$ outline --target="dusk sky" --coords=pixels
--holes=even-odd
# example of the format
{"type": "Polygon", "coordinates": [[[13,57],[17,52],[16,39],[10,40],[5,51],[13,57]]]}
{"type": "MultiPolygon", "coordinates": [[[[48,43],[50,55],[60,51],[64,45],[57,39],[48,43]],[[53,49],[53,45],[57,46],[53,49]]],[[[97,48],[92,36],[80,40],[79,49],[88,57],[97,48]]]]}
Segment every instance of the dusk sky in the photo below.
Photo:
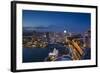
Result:
{"type": "Polygon", "coordinates": [[[68,12],[60,12],[46,11],[41,11],[27,10],[23,10],[22,23],[23,21],[23,27],[50,27],[51,30],[55,29],[53,30],[60,30],[58,31],[62,30],[60,31],[64,30],[68,30],[72,32],[83,32],[87,31],[90,27],[91,23],[91,14],[89,13],[82,13],[68,12]],[[52,28],[54,29],[51,29],[52,28]]]}

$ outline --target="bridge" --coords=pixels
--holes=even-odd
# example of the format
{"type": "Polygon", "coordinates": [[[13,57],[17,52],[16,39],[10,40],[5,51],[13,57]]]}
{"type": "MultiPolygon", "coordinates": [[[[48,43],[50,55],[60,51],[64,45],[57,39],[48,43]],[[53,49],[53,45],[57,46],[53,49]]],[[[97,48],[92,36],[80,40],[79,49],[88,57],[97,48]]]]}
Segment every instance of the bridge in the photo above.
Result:
{"type": "Polygon", "coordinates": [[[75,60],[80,60],[83,54],[84,53],[82,49],[78,44],[79,43],[75,42],[75,40],[69,40],[68,43],[69,48],[71,48],[72,52],[72,59],[75,60]]]}

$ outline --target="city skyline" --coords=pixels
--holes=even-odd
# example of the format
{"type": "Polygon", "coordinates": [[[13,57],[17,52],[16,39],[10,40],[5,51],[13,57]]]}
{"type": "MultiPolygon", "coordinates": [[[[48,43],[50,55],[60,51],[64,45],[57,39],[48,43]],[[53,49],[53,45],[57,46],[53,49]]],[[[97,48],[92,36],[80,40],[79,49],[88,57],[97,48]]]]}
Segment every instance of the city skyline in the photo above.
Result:
{"type": "Polygon", "coordinates": [[[23,10],[23,27],[45,27],[50,31],[58,31],[69,30],[70,32],[74,32],[79,33],[87,31],[89,29],[90,29],[91,22],[91,18],[90,20],[91,16],[90,13],[82,13],[68,12],[60,12],[46,11],[41,11],[27,10],[23,10]]]}

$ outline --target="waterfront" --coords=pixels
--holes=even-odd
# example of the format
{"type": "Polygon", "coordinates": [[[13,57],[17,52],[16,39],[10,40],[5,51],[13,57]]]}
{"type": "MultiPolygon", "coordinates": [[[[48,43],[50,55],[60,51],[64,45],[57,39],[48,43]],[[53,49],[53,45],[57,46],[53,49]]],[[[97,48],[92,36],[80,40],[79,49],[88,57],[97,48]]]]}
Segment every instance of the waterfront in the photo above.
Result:
{"type": "Polygon", "coordinates": [[[49,44],[47,48],[23,48],[23,62],[41,62],[45,61],[45,58],[47,58],[49,53],[53,51],[54,47],[55,48],[60,51],[66,48],[64,47],[61,45],[61,46],[57,44],[49,44]]]}
{"type": "MultiPolygon", "coordinates": [[[[60,51],[64,50],[65,49],[70,49],[62,46],[58,46],[57,44],[50,44],[52,45],[49,44],[48,48],[23,48],[23,63],[34,62],[45,62],[46,60],[45,59],[50,55],[48,54],[54,50],[54,48],[55,46],[57,50],[60,51]]],[[[85,48],[84,53],[81,57],[80,61],[81,60],[86,60],[91,59],[91,49],[89,48],[85,48]]],[[[70,51],[69,55],[72,57],[72,52],[70,51]]],[[[62,61],[63,61],[63,60],[62,59],[62,61]]],[[[67,60],[66,59],[66,61],[67,61],[67,60]]]]}

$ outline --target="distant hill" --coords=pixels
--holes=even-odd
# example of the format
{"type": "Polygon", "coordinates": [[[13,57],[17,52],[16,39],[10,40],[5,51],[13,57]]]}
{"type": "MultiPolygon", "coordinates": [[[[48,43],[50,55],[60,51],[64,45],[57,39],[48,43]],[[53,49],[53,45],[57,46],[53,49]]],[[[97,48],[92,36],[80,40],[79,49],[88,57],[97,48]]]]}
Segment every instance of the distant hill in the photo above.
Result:
{"type": "Polygon", "coordinates": [[[66,29],[68,29],[62,25],[51,25],[47,27],[40,26],[38,27],[23,27],[23,31],[32,31],[45,32],[62,32],[66,29]]]}

